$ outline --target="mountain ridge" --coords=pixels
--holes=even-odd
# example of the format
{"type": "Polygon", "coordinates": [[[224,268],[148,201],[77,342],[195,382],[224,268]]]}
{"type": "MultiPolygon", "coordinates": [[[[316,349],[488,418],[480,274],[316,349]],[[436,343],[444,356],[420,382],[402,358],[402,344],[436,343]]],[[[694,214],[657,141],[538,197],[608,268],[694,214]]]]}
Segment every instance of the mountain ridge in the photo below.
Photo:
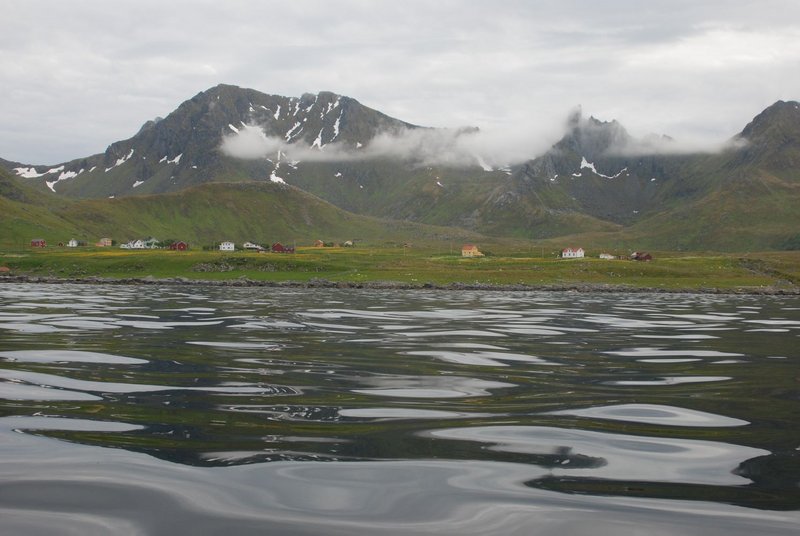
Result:
{"type": "Polygon", "coordinates": [[[452,164],[398,156],[405,150],[448,151],[464,136],[476,135],[475,129],[432,129],[407,123],[364,106],[354,99],[326,91],[294,97],[283,97],[222,84],[197,94],[164,118],[145,122],[134,137],[110,144],[106,152],[44,169],[0,160],[3,167],[15,166],[25,183],[47,193],[76,198],[102,198],[162,194],[214,182],[285,182],[345,210],[360,215],[454,227],[489,235],[536,239],[584,233],[605,233],[610,237],[629,232],[648,245],[647,234],[681,248],[710,246],[723,242],[735,249],[736,240],[719,240],[737,225],[713,221],[716,212],[731,211],[750,222],[771,222],[743,243],[752,248],[761,239],[767,248],[793,242],[792,232],[780,220],[793,221],[790,210],[800,176],[800,105],[794,101],[779,101],[763,110],[718,153],[681,153],[668,136],[634,139],[618,121],[601,121],[576,109],[569,115],[565,134],[545,153],[504,169],[488,168],[475,153],[452,164]],[[253,154],[245,158],[232,157],[221,149],[227,139],[244,139],[253,154]],[[707,233],[688,232],[693,214],[702,214],[707,233]],[[383,142],[383,154],[369,145],[374,138],[383,142]],[[772,197],[777,190],[788,200],[761,202],[772,197]]]}

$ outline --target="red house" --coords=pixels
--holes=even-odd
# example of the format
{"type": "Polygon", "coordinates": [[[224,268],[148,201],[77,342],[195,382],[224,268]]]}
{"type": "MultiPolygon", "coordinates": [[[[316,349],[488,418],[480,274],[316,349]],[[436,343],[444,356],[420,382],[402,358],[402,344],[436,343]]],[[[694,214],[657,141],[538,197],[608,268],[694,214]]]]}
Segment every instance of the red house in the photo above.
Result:
{"type": "Polygon", "coordinates": [[[295,252],[295,248],[287,246],[285,246],[280,243],[274,243],[271,247],[271,251],[274,253],[293,253],[295,252]]]}
{"type": "Polygon", "coordinates": [[[46,241],[43,239],[32,239],[30,243],[31,247],[38,247],[42,248],[46,247],[46,241]]]}
{"type": "Polygon", "coordinates": [[[170,250],[184,251],[188,249],[188,245],[186,242],[182,241],[177,241],[179,242],[173,242],[169,247],[170,250]]]}

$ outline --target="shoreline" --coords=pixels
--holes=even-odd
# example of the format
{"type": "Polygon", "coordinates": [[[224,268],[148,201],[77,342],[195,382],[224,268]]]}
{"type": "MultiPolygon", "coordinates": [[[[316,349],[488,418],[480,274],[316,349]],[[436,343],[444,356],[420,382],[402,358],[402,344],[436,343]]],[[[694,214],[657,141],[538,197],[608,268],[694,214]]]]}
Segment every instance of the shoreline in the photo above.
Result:
{"type": "Polygon", "coordinates": [[[707,287],[691,288],[642,287],[596,283],[564,283],[537,285],[519,284],[457,283],[438,284],[432,283],[408,283],[392,281],[367,281],[363,282],[341,281],[332,281],[325,279],[312,279],[308,281],[265,281],[253,280],[245,277],[227,280],[214,280],[192,279],[181,277],[166,278],[144,277],[122,278],[85,277],[81,278],[66,278],[42,276],[12,275],[2,275],[0,279],[0,283],[74,284],[89,285],[152,285],[238,287],[334,289],[401,290],[485,291],[514,292],[568,292],[591,293],[622,293],[699,294],[777,296],[800,296],[800,286],[784,287],[750,287],[728,288],[707,287]]]}

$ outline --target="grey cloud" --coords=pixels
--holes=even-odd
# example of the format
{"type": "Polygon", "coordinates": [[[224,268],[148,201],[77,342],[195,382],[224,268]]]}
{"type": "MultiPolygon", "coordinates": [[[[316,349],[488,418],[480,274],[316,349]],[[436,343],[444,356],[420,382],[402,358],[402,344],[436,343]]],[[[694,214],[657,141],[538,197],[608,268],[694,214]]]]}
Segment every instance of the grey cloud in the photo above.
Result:
{"type": "Polygon", "coordinates": [[[737,133],[755,114],[778,99],[790,100],[800,98],[800,3],[793,0],[691,2],[687,0],[636,2],[631,0],[509,1],[496,4],[473,0],[386,2],[300,0],[293,2],[233,0],[229,2],[132,0],[71,2],[34,0],[5,4],[0,25],[0,84],[7,90],[0,102],[0,157],[31,163],[55,163],[101,151],[111,142],[131,136],[147,118],[169,114],[182,100],[219,83],[230,83],[274,94],[295,96],[324,89],[351,96],[372,107],[414,124],[438,126],[480,125],[482,134],[472,139],[491,145],[485,153],[510,152],[514,145],[540,146],[566,111],[579,102],[598,116],[619,119],[635,136],[655,131],[703,144],[719,143],[737,133]]]}

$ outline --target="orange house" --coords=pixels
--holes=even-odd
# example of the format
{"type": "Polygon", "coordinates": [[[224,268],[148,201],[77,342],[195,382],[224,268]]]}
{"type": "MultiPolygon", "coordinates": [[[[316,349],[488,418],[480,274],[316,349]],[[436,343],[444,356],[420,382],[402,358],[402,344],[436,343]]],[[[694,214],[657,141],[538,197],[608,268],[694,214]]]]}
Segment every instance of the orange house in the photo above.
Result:
{"type": "Polygon", "coordinates": [[[481,257],[485,255],[480,252],[476,246],[472,244],[466,244],[462,246],[462,257],[481,257]]]}

